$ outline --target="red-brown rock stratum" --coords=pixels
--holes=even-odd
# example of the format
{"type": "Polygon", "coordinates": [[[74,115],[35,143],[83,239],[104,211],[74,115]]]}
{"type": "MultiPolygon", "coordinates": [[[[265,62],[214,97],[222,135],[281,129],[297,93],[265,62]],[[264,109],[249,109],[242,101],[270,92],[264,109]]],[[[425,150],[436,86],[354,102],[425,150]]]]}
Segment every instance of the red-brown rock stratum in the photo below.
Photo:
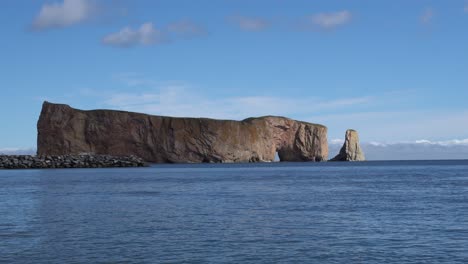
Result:
{"type": "Polygon", "coordinates": [[[44,102],[38,124],[38,155],[71,155],[85,153],[113,155],[136,155],[150,162],[163,163],[240,162],[263,162],[274,161],[276,152],[281,161],[326,161],[328,157],[327,128],[322,125],[298,121],[283,117],[270,116],[255,118],[249,118],[241,121],[219,120],[204,118],[181,118],[149,115],[129,112],[108,110],[96,110],[86,111],[75,109],[67,105],[44,102]]]}

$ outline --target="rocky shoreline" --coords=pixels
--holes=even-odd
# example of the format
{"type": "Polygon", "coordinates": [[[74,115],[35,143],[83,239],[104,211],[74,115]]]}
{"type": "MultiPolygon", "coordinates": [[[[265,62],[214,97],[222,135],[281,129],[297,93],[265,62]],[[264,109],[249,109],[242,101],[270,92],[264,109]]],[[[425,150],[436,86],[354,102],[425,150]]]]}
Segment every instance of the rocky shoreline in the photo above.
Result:
{"type": "Polygon", "coordinates": [[[41,169],[64,168],[101,168],[124,167],[144,167],[148,166],[142,159],[135,156],[121,156],[99,155],[68,155],[46,156],[18,155],[0,155],[0,169],[41,169]]]}

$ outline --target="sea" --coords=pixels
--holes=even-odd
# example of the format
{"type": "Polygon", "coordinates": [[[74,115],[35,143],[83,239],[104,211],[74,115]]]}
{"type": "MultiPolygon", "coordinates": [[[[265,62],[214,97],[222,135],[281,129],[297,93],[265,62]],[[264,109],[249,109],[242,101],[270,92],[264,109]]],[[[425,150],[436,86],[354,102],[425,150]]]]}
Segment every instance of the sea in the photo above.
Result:
{"type": "Polygon", "coordinates": [[[353,163],[284,163],[155,165],[145,168],[22,170],[0,170],[0,263],[468,263],[468,161],[376,161],[353,163]]]}

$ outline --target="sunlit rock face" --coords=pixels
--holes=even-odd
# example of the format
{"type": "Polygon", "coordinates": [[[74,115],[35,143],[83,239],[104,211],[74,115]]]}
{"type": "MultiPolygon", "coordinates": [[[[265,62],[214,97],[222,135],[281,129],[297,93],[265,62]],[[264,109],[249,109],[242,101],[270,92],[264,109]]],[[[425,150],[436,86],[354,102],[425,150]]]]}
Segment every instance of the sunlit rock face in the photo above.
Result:
{"type": "Polygon", "coordinates": [[[274,161],[276,152],[281,161],[326,161],[328,157],[327,128],[321,125],[298,121],[283,117],[268,116],[257,118],[249,118],[242,121],[220,120],[201,118],[182,118],[157,116],[120,111],[104,110],[85,111],[72,108],[67,105],[44,102],[38,125],[38,155],[58,155],[86,153],[116,155],[135,155],[150,162],[161,163],[197,163],[208,162],[212,163],[235,162],[265,162],[274,161]]]}
{"type": "Polygon", "coordinates": [[[360,145],[359,140],[359,136],[357,131],[350,129],[346,131],[345,140],[345,141],[338,155],[334,157],[331,161],[365,161],[365,157],[360,145]]]}

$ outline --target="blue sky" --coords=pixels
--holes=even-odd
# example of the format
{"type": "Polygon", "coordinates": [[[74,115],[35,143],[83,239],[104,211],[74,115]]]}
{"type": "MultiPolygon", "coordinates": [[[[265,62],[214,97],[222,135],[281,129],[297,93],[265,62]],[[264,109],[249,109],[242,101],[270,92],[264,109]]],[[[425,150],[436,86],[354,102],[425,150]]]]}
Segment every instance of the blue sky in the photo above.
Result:
{"type": "Polygon", "coordinates": [[[99,108],[128,110],[163,115],[206,117],[235,119],[272,114],[328,125],[330,140],[342,139],[347,128],[358,129],[363,142],[376,142],[380,144],[449,142],[453,145],[468,146],[468,86],[468,2],[462,0],[444,1],[385,1],[365,0],[359,1],[263,0],[135,1],[115,0],[99,1],[87,0],[21,1],[7,0],[0,3],[0,26],[3,37],[0,43],[0,63],[2,95],[0,99],[0,150],[34,148],[36,143],[36,124],[43,100],[69,104],[77,108],[90,109],[99,108]]]}

